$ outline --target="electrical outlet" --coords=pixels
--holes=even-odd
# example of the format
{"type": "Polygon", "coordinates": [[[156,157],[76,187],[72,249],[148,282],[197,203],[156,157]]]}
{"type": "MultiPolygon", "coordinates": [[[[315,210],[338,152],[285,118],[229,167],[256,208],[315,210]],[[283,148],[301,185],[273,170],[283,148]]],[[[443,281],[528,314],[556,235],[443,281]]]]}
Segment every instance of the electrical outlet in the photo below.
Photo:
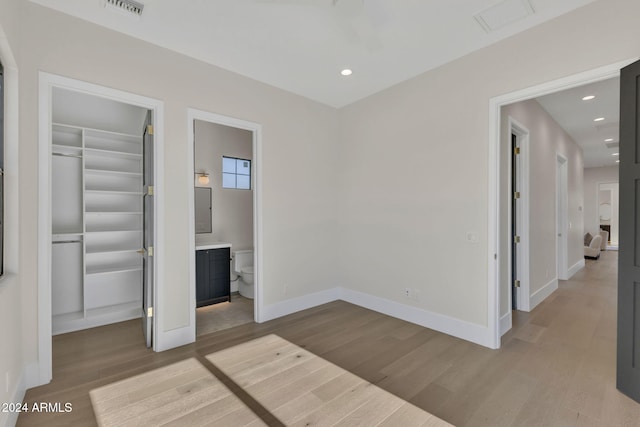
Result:
{"type": "Polygon", "coordinates": [[[411,299],[412,297],[412,290],[409,288],[405,288],[404,293],[406,298],[407,298],[411,299]]]}

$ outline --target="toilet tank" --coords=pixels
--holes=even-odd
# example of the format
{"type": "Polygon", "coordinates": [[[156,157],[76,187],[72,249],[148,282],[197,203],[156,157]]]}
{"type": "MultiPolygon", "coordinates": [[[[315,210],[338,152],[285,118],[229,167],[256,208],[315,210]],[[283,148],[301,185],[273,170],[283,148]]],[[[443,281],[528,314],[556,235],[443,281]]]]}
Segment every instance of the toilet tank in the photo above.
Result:
{"type": "Polygon", "coordinates": [[[241,250],[232,252],[233,260],[233,270],[238,273],[240,272],[243,267],[249,266],[253,266],[253,250],[241,250]]]}

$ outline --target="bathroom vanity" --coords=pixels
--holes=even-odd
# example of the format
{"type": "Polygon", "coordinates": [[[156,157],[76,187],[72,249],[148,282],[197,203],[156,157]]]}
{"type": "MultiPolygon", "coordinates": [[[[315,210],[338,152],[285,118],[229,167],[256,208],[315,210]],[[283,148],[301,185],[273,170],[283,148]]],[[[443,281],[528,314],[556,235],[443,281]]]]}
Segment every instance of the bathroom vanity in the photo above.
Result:
{"type": "Polygon", "coordinates": [[[196,246],[196,307],[201,307],[222,302],[230,301],[230,257],[231,244],[223,242],[213,242],[196,246]]]}

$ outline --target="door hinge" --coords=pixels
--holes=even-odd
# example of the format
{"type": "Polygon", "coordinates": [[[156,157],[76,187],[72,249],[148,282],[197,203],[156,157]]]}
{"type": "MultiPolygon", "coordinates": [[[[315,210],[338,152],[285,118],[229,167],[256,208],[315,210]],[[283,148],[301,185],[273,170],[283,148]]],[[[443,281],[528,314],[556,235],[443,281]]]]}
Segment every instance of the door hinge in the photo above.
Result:
{"type": "Polygon", "coordinates": [[[154,256],[154,250],[153,246],[149,246],[147,249],[147,256],[152,257],[154,256]]]}
{"type": "Polygon", "coordinates": [[[520,199],[520,192],[516,191],[515,193],[514,191],[514,199],[520,199]]]}
{"type": "Polygon", "coordinates": [[[150,185],[147,187],[146,195],[151,196],[155,195],[154,194],[154,186],[150,185]]]}
{"type": "Polygon", "coordinates": [[[520,236],[516,236],[518,235],[514,236],[514,243],[520,243],[520,236]]]}
{"type": "Polygon", "coordinates": [[[148,318],[152,318],[153,316],[153,307],[148,307],[147,310],[147,316],[148,318]]]}
{"type": "Polygon", "coordinates": [[[520,286],[520,282],[519,280],[515,280],[514,283],[514,287],[519,288],[520,286]]]}
{"type": "Polygon", "coordinates": [[[154,130],[153,125],[149,124],[148,126],[147,124],[146,132],[148,135],[152,135],[154,134],[154,130]]]}
{"type": "Polygon", "coordinates": [[[519,155],[520,153],[520,147],[515,147],[514,149],[514,153],[515,155],[519,155]]]}

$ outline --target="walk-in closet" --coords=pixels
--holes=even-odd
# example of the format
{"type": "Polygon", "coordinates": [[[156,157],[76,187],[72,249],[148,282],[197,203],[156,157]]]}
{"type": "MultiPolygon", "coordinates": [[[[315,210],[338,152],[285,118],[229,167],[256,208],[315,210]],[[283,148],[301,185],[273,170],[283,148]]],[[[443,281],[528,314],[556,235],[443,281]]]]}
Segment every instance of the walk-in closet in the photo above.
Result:
{"type": "Polygon", "coordinates": [[[144,166],[143,137],[148,111],[140,107],[60,88],[53,88],[51,127],[51,179],[52,329],[53,335],[141,317],[142,310],[144,238],[144,185],[143,178],[144,166]]]}

